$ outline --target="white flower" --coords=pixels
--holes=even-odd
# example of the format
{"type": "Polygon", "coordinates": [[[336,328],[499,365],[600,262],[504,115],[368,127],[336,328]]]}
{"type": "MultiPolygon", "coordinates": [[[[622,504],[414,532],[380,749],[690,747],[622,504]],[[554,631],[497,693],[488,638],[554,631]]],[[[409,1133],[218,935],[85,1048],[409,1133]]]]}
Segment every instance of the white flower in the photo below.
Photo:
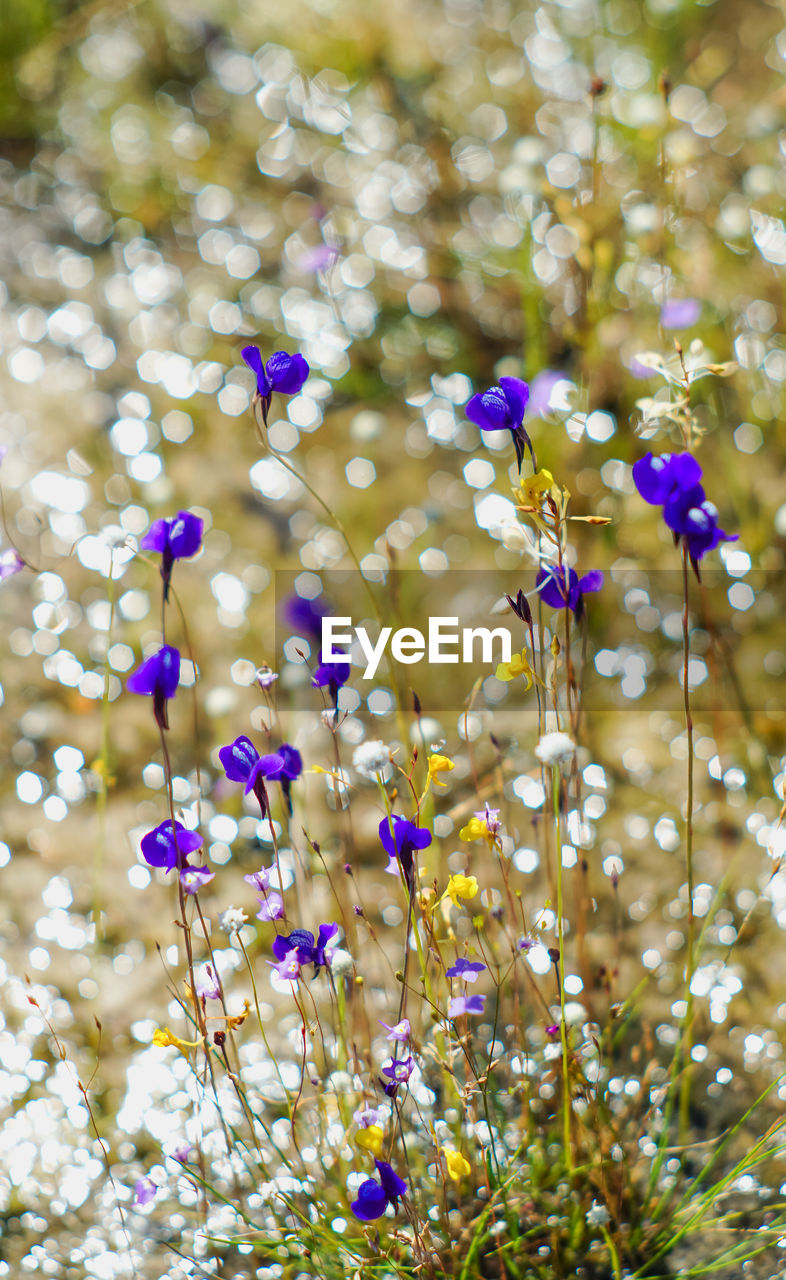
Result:
{"type": "Polygon", "coordinates": [[[381,775],[383,780],[387,780],[391,774],[390,750],[382,740],[370,740],[359,745],[354,751],[352,762],[355,769],[360,775],[371,781],[376,781],[377,776],[381,775]]]}
{"type": "Polygon", "coordinates": [[[354,962],[353,958],[349,952],[341,948],[326,951],[326,957],[330,968],[333,973],[338,976],[344,976],[352,972],[354,967],[354,962]]]}
{"type": "Polygon", "coordinates": [[[237,935],[247,920],[246,914],[242,909],[231,907],[225,910],[219,917],[219,924],[221,929],[231,937],[237,935]]]}
{"type": "Polygon", "coordinates": [[[535,748],[535,755],[545,765],[550,766],[570,763],[576,755],[576,744],[568,734],[558,731],[543,734],[535,748]]]}
{"type": "Polygon", "coordinates": [[[595,1227],[599,1227],[606,1226],[610,1220],[610,1214],[607,1208],[603,1205],[593,1200],[592,1207],[586,1212],[586,1220],[589,1225],[595,1227]]]}

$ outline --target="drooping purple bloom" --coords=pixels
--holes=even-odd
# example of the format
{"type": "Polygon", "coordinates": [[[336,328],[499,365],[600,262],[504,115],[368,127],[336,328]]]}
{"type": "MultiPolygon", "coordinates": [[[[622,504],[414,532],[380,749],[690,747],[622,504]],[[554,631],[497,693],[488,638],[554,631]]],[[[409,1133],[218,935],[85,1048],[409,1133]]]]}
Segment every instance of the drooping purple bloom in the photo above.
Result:
{"type": "Polygon", "coordinates": [[[480,962],[473,962],[463,958],[459,958],[455,962],[446,972],[448,977],[457,977],[466,982],[474,983],[480,973],[485,970],[487,966],[480,962]]]}
{"type": "Polygon", "coordinates": [[[160,570],[164,585],[164,599],[168,599],[173,566],[176,559],[189,558],[197,553],[201,545],[203,526],[202,519],[186,511],[181,511],[173,518],[156,520],[139,544],[141,548],[160,553],[162,557],[160,570]]]}
{"type": "Polygon", "coordinates": [[[327,943],[338,934],[338,925],[334,923],[320,925],[316,939],[311,931],[296,928],[288,935],[279,935],[273,940],[272,949],[275,956],[281,962],[291,949],[296,951],[299,965],[314,964],[315,975],[327,963],[326,954],[327,943]]]}
{"type": "Polygon", "coordinates": [[[395,1212],[398,1208],[398,1200],[407,1194],[407,1186],[404,1180],[396,1175],[390,1164],[375,1158],[375,1165],[380,1181],[369,1179],[363,1182],[358,1189],[358,1197],[351,1205],[352,1211],[360,1221],[372,1221],[382,1216],[390,1204],[395,1212]]]}
{"type": "Polygon", "coordinates": [[[497,385],[482,393],[476,393],[465,406],[465,413],[468,419],[485,431],[510,430],[520,468],[522,464],[524,447],[528,448],[532,454],[531,442],[523,426],[523,419],[529,396],[529,387],[525,381],[512,377],[501,377],[497,385]]]}
{"type": "Polygon", "coordinates": [[[174,646],[164,645],[141,665],[127,680],[126,686],[129,691],[153,697],[154,718],[161,729],[168,729],[167,700],[173,697],[178,686],[180,675],[180,653],[174,646]]]}
{"type": "Polygon", "coordinates": [[[452,1019],[465,1015],[479,1015],[484,1012],[486,995],[474,994],[476,995],[454,997],[449,1001],[448,1010],[448,1016],[452,1019]]]}
{"type": "Polygon", "coordinates": [[[243,360],[256,376],[257,386],[257,394],[262,406],[263,420],[267,425],[267,418],[273,392],[288,395],[298,394],[309,375],[309,367],[302,355],[298,354],[291,356],[282,351],[274,352],[265,365],[260,350],[255,346],[251,345],[242,349],[241,354],[243,360]]]}
{"type": "Polygon", "coordinates": [[[579,578],[574,569],[557,566],[539,568],[536,580],[536,587],[539,591],[543,602],[552,608],[559,609],[567,608],[577,616],[583,613],[583,597],[585,593],[598,591],[603,586],[603,572],[598,570],[591,571],[579,578]]]}
{"type": "Polygon", "coordinates": [[[387,1096],[395,1097],[399,1086],[408,1082],[412,1074],[415,1065],[413,1057],[409,1055],[406,1059],[400,1059],[392,1058],[390,1062],[382,1067],[382,1075],[387,1079],[380,1081],[387,1096]]]}
{"type": "Polygon", "coordinates": [[[390,819],[385,817],[379,824],[379,834],[383,847],[389,856],[390,860],[387,870],[394,874],[400,868],[407,886],[411,893],[414,883],[414,851],[428,847],[432,841],[432,833],[426,828],[417,827],[414,823],[398,815],[391,815],[390,819]]]}
{"type": "Polygon", "coordinates": [[[692,327],[698,321],[701,310],[701,304],[697,299],[691,298],[671,299],[664,304],[660,313],[660,324],[664,329],[677,330],[692,327]]]}
{"type": "Polygon", "coordinates": [[[15,575],[26,567],[26,563],[19,553],[14,548],[10,548],[0,553],[0,582],[1,582],[15,575]]]}

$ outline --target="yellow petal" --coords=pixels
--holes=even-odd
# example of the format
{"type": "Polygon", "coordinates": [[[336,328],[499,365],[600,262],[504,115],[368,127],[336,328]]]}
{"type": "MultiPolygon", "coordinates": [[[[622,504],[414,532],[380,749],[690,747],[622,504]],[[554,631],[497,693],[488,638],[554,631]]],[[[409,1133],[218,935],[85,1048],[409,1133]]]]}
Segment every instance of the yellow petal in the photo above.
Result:
{"type": "Polygon", "coordinates": [[[471,1165],[460,1152],[443,1147],[442,1150],[445,1156],[448,1174],[453,1181],[458,1182],[464,1177],[468,1176],[471,1172],[471,1165]]]}
{"type": "Polygon", "coordinates": [[[362,1149],[370,1152],[377,1158],[381,1157],[384,1139],[384,1134],[382,1128],[376,1125],[371,1125],[360,1130],[357,1134],[355,1139],[356,1145],[362,1149]]]}

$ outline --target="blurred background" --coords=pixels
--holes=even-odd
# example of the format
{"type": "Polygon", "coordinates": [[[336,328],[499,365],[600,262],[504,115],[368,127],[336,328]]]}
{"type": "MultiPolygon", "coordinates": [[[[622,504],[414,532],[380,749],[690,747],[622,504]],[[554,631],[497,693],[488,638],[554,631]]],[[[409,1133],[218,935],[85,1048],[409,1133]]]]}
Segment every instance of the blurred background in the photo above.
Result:
{"type": "MultiPolygon", "coordinates": [[[[644,451],[681,447],[667,417],[671,383],[640,356],[673,357],[677,338],[695,365],[724,365],[693,387],[706,489],[732,533],[696,605],[693,680],[703,713],[697,733],[702,810],[697,859],[708,894],[728,870],[730,885],[702,995],[743,1073],[782,1069],[785,1008],[770,969],[786,923],[786,890],[772,873],[785,846],[778,820],[784,773],[783,559],[786,542],[783,313],[786,30],[777,4],[602,0],[533,4],[485,0],[354,3],[350,0],[142,0],[136,3],[0,3],[0,417],[3,553],[16,549],[29,566],[1,584],[0,868],[2,1124],[0,1191],[0,1275],[31,1258],[53,1275],[91,1275],[84,1249],[102,1178],[71,1077],[27,1005],[27,974],[86,1081],[100,1054],[95,1110],[130,1166],[146,1153],[142,1113],[128,1113],[129,1063],[168,1013],[157,944],[171,946],[173,905],[140,862],[138,835],[162,819],[163,772],[148,703],[124,694],[125,676],[160,635],[157,566],[134,552],[150,521],[188,506],[206,520],[204,553],[175,572],[199,676],[197,735],[184,688],[173,736],[178,804],[196,804],[201,769],[203,811],[218,908],[259,860],[256,823],[212,787],[216,746],[268,723],[254,673],[263,662],[281,669],[279,709],[299,684],[276,640],[275,572],[285,569],[308,595],[320,574],[353,567],[334,519],[258,440],[251,409],[253,378],[239,356],[244,344],[303,353],[312,370],[302,395],[273,403],[268,439],[340,518],[366,577],[383,596],[399,569],[451,591],[451,573],[494,568],[511,584],[534,565],[514,521],[510,440],[480,435],[461,412],[470,395],[505,374],[528,377],[533,388],[527,424],[541,464],[573,493],[573,511],[610,517],[607,527],[575,525],[578,567],[606,570],[606,595],[591,602],[587,674],[597,711],[584,725],[597,829],[598,896],[621,863],[620,906],[604,908],[601,955],[615,926],[623,995],[645,967],[678,986],[682,871],[679,850],[685,743],[679,704],[681,578],[668,531],[635,493],[629,467],[644,451]],[[722,959],[752,911],[732,972],[722,959]]],[[[532,786],[531,735],[499,681],[484,682],[470,727],[459,721],[474,680],[467,675],[449,715],[433,714],[427,730],[450,751],[469,737],[490,769],[499,743],[513,765],[505,784],[520,810],[520,841],[543,797],[532,786]]],[[[347,746],[397,733],[393,700],[358,700],[343,731],[347,746]]],[[[291,722],[310,765],[328,750],[317,706],[291,722]]],[[[324,781],[308,779],[303,812],[324,813],[324,781]]],[[[705,1045],[710,1082],[737,1081],[705,1045]]],[[[377,858],[373,821],[359,831],[365,858],[377,858]]]]}

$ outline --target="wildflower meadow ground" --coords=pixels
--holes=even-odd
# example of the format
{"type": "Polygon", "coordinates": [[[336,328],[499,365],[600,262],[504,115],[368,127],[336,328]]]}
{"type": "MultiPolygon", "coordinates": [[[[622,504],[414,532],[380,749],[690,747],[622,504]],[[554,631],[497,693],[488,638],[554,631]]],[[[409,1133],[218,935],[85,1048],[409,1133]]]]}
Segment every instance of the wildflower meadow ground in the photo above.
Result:
{"type": "Polygon", "coordinates": [[[780,977],[786,910],[785,486],[781,93],[786,35],[773,5],[645,3],[375,5],[148,0],[71,12],[53,5],[8,25],[7,157],[0,161],[4,308],[0,317],[0,617],[3,629],[0,872],[0,1276],[159,1280],[628,1279],[786,1276],[785,998],[780,977]]]}

